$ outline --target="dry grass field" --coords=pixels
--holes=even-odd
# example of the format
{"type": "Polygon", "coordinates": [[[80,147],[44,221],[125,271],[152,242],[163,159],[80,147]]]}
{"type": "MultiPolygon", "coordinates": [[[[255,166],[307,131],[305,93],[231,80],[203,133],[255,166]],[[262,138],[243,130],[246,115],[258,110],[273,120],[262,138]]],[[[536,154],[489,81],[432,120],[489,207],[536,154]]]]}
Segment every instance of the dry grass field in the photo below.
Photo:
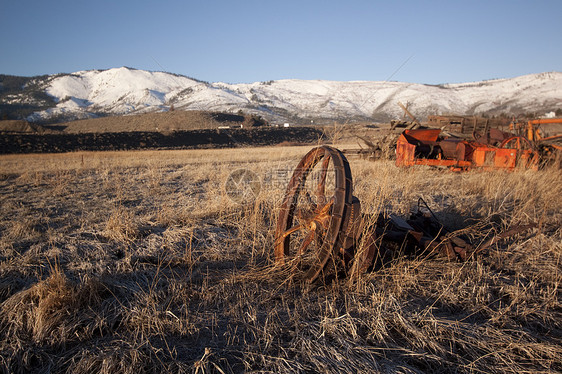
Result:
{"type": "Polygon", "coordinates": [[[545,373],[562,372],[562,176],[559,170],[455,173],[427,168],[398,169],[389,161],[350,160],[355,189],[366,213],[387,212],[406,217],[421,196],[451,230],[465,230],[475,245],[513,224],[537,222],[539,227],[500,242],[466,262],[458,263],[436,258],[399,258],[387,267],[353,281],[341,279],[329,284],[307,285],[273,265],[273,238],[279,205],[292,170],[310,147],[270,147],[220,150],[104,152],[0,156],[0,369],[5,373],[133,373],[150,372],[237,373],[241,372],[314,373],[403,372],[545,373]],[[224,189],[229,174],[238,169],[250,170],[260,177],[261,189],[255,201],[242,206],[231,200],[224,189]]]}

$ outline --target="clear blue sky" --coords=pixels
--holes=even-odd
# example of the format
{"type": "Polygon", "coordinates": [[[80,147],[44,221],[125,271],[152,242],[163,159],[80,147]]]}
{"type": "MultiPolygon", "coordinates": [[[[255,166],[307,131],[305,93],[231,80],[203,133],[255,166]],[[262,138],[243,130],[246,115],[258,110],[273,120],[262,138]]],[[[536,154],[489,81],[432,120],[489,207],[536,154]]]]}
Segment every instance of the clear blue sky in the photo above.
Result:
{"type": "Polygon", "coordinates": [[[93,1],[71,0],[0,0],[0,73],[26,76],[125,66],[156,71],[163,70],[213,82],[245,83],[288,78],[340,80],[390,80],[431,84],[476,81],[550,71],[562,71],[562,0],[391,1],[334,1],[278,0],[274,1],[216,0],[185,1],[103,0],[93,1]]]}

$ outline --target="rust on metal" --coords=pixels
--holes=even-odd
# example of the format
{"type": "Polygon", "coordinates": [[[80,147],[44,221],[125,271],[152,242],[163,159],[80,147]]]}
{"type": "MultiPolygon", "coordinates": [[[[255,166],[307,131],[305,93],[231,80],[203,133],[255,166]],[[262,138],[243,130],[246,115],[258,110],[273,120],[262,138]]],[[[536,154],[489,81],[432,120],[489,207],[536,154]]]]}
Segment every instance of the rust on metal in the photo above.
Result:
{"type": "Polygon", "coordinates": [[[300,161],[291,178],[281,207],[276,230],[275,255],[276,263],[283,264],[292,259],[294,266],[302,267],[308,280],[312,281],[319,277],[326,266],[334,251],[346,252],[347,235],[354,235],[352,228],[356,226],[351,218],[359,216],[359,205],[354,203],[352,192],[352,179],[348,161],[339,150],[328,146],[322,146],[313,149],[300,161]],[[318,181],[312,181],[315,186],[307,189],[307,180],[311,183],[311,172],[321,160],[318,181]],[[326,191],[326,178],[331,169],[334,182],[330,190],[326,191]]]}
{"type": "MultiPolygon", "coordinates": [[[[437,218],[423,199],[419,198],[417,209],[407,220],[394,215],[386,217],[382,214],[375,216],[362,214],[360,200],[353,195],[352,176],[348,161],[340,150],[329,146],[320,146],[309,151],[301,160],[294,171],[282,202],[277,223],[274,253],[277,264],[291,267],[292,272],[300,272],[308,283],[330,275],[336,276],[340,274],[356,276],[369,270],[379,268],[400,254],[433,255],[437,254],[454,261],[464,261],[501,239],[535,227],[535,224],[514,227],[494,237],[476,249],[465,236],[448,230],[437,218]]],[[[422,134],[426,145],[440,146],[435,132],[419,131],[413,135],[422,134]]],[[[458,143],[456,149],[463,149],[464,154],[457,154],[458,160],[434,160],[457,162],[466,162],[467,147],[474,147],[470,144],[458,143]]],[[[506,145],[511,143],[520,148],[521,139],[507,139],[506,145]]],[[[405,145],[416,152],[416,145],[405,141],[405,145]]],[[[476,154],[481,147],[476,146],[471,152],[476,154]]]]}
{"type": "Polygon", "coordinates": [[[531,142],[526,138],[519,136],[504,137],[498,146],[494,146],[473,141],[468,141],[455,138],[442,137],[439,129],[425,129],[421,130],[405,130],[398,139],[396,149],[396,166],[428,165],[449,167],[454,170],[465,170],[473,168],[494,169],[507,169],[522,168],[537,169],[539,164],[539,153],[531,142]]]}
{"type": "Polygon", "coordinates": [[[501,240],[517,234],[521,233],[530,229],[538,227],[537,223],[532,223],[525,225],[517,225],[513,226],[506,230],[494,236],[485,242],[477,248],[474,252],[475,253],[483,251],[487,249],[497,242],[501,240]]]}
{"type": "Polygon", "coordinates": [[[427,126],[435,128],[439,128],[458,133],[467,135],[482,134],[486,133],[486,129],[501,128],[507,128],[509,125],[509,119],[503,118],[486,118],[474,116],[465,116],[451,115],[447,116],[441,115],[430,115],[428,118],[427,126]]]}

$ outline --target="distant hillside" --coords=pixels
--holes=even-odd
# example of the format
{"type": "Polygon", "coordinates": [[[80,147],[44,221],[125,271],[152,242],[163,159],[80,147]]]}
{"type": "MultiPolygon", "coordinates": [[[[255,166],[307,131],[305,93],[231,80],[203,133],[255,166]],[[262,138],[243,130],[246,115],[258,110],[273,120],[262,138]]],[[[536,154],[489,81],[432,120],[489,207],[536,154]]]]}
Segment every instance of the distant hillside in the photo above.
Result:
{"type": "Polygon", "coordinates": [[[5,120],[0,122],[0,134],[39,134],[44,133],[46,129],[44,127],[22,120],[5,120]]]}
{"type": "Polygon", "coordinates": [[[0,119],[24,119],[37,123],[54,123],[71,120],[166,111],[172,109],[212,111],[234,113],[242,112],[261,116],[272,122],[321,123],[335,121],[365,121],[382,122],[402,117],[403,113],[397,103],[402,102],[420,119],[425,119],[428,115],[450,113],[469,115],[495,115],[502,114],[517,115],[531,112],[539,115],[562,108],[562,73],[555,72],[535,74],[512,78],[460,84],[428,85],[413,83],[356,81],[352,82],[285,80],[241,84],[209,83],[179,75],[161,72],[151,72],[123,67],[109,70],[95,70],[29,78],[0,75],[0,119]]]}
{"type": "Polygon", "coordinates": [[[133,131],[142,132],[166,132],[209,129],[216,129],[221,126],[240,127],[249,128],[264,125],[265,123],[255,116],[213,112],[173,110],[175,111],[142,114],[123,116],[115,116],[100,118],[79,120],[60,124],[60,129],[67,133],[117,132],[129,132],[133,131]]]}

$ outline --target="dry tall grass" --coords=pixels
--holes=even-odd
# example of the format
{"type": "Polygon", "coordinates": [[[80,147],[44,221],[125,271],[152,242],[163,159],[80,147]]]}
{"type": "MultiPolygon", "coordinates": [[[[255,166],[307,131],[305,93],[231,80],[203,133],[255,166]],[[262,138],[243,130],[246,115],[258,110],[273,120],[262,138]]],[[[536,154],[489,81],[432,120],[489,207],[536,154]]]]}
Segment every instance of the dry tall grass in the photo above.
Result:
{"type": "Polygon", "coordinates": [[[4,372],[138,373],[143,372],[441,372],[562,372],[561,236],[562,178],[559,171],[477,172],[458,174],[425,168],[398,169],[390,162],[351,161],[355,190],[366,213],[391,212],[405,217],[421,196],[451,230],[465,230],[475,244],[481,243],[496,231],[519,223],[538,222],[539,228],[500,242],[467,263],[453,263],[433,258],[399,258],[386,268],[351,282],[342,279],[331,284],[307,286],[271,266],[274,228],[279,202],[293,167],[310,147],[270,148],[193,151],[117,152],[0,156],[0,366],[4,372]],[[250,169],[262,179],[262,190],[253,204],[241,206],[230,200],[223,187],[231,171],[241,168],[250,169]]]}

